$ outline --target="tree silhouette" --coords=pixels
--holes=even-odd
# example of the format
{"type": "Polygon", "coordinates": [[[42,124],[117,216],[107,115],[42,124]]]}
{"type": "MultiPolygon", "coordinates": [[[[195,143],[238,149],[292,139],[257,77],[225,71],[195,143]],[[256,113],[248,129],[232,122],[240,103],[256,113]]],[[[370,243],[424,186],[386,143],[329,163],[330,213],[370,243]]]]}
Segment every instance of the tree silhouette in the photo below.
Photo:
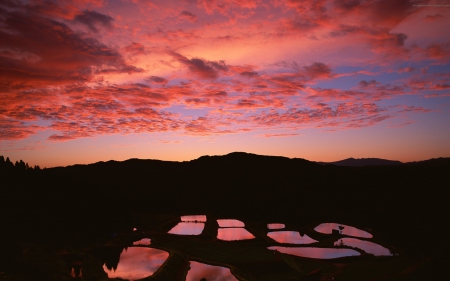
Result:
{"type": "Polygon", "coordinates": [[[35,164],[34,168],[30,166],[22,160],[17,161],[14,163],[10,161],[9,157],[6,157],[6,161],[3,155],[0,155],[0,169],[3,170],[21,172],[31,171],[36,170],[36,171],[41,170],[39,166],[35,164]]]}
{"type": "Polygon", "coordinates": [[[10,161],[9,157],[7,157],[5,163],[6,163],[6,167],[9,168],[13,168],[14,166],[12,162],[10,161]]]}

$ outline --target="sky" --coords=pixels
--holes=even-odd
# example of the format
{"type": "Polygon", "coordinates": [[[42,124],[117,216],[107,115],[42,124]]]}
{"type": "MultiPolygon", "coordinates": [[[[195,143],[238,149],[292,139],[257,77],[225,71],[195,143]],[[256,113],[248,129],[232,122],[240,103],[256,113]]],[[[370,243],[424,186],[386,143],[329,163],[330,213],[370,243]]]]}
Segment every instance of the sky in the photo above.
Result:
{"type": "Polygon", "coordinates": [[[221,155],[236,151],[319,161],[335,161],[351,157],[358,158],[374,157],[408,162],[450,156],[450,0],[333,0],[110,0],[18,1],[2,0],[0,7],[0,155],[43,167],[63,166],[133,158],[187,161],[206,155],[221,155]]]}

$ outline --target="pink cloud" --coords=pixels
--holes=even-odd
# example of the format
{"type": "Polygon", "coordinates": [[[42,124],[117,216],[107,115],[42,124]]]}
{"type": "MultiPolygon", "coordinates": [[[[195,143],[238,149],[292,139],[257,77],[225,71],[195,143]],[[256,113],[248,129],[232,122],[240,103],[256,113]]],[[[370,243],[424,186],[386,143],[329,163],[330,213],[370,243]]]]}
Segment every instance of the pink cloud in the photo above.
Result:
{"type": "Polygon", "coordinates": [[[288,137],[300,135],[295,133],[293,134],[289,134],[281,133],[279,134],[263,134],[262,136],[267,138],[272,137],[288,137]]]}
{"type": "Polygon", "coordinates": [[[27,87],[34,88],[47,85],[58,85],[76,82],[84,82],[92,80],[96,74],[105,73],[137,73],[143,70],[125,63],[120,53],[95,39],[75,32],[65,23],[52,20],[32,10],[27,6],[17,4],[13,10],[4,10],[3,16],[0,20],[3,27],[0,31],[0,35],[3,39],[1,45],[2,52],[0,56],[0,83],[6,87],[12,88],[17,87],[27,87]]]}
{"type": "Polygon", "coordinates": [[[0,140],[14,140],[23,139],[37,133],[38,130],[42,129],[41,127],[34,125],[26,124],[26,122],[14,120],[7,118],[0,118],[0,140]]]}
{"type": "MultiPolygon", "coordinates": [[[[413,42],[408,20],[427,25],[436,24],[424,20],[427,11],[415,5],[428,1],[361,1],[357,0],[311,1],[288,0],[284,1],[230,0],[166,1],[151,4],[138,1],[120,3],[128,6],[124,9],[98,1],[94,3],[71,1],[56,2],[35,0],[27,4],[7,2],[1,4],[0,33],[0,112],[2,139],[27,138],[44,130],[54,130],[49,140],[60,141],[106,134],[169,132],[200,136],[272,129],[278,126],[293,128],[308,126],[320,128],[344,129],[370,126],[399,115],[429,112],[425,109],[381,106],[381,100],[393,104],[396,96],[413,94],[428,97],[446,97],[450,82],[448,78],[436,73],[436,65],[444,65],[450,57],[449,42],[433,39],[413,42]],[[377,76],[387,71],[391,74],[389,83],[377,76]],[[358,69],[343,72],[346,67],[358,69]],[[420,17],[410,17],[420,11],[420,17]]],[[[270,137],[292,135],[281,133],[264,135],[270,137]]],[[[436,14],[435,21],[444,19],[436,14]]]]}

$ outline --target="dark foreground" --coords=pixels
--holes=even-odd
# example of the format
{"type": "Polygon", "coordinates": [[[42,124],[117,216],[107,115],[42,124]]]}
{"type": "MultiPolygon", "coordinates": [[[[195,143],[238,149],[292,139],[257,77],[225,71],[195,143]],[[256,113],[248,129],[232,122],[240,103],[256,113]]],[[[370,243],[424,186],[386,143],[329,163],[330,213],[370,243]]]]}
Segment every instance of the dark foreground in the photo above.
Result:
{"type": "MultiPolygon", "coordinates": [[[[335,276],[335,280],[448,280],[448,269],[450,195],[448,180],[450,169],[450,159],[441,158],[415,163],[387,166],[347,167],[319,164],[300,159],[263,156],[241,153],[234,153],[224,156],[204,157],[188,162],[172,162],[133,159],[122,162],[107,162],[41,170],[1,169],[0,218],[2,225],[0,248],[0,280],[71,280],[67,268],[71,255],[83,260],[83,280],[101,280],[106,278],[101,266],[107,260],[96,250],[103,245],[116,245],[115,256],[135,238],[131,228],[138,226],[152,233],[154,243],[173,252],[171,264],[166,264],[165,272],[182,272],[188,256],[193,256],[192,251],[200,251],[197,256],[204,255],[201,244],[219,248],[211,259],[221,260],[221,243],[214,240],[214,232],[199,242],[197,238],[168,239],[164,233],[174,225],[179,215],[192,214],[206,214],[212,218],[237,218],[249,223],[256,233],[261,233],[263,225],[270,222],[284,222],[293,229],[304,230],[323,222],[336,222],[373,230],[379,242],[399,252],[399,258],[388,261],[393,269],[382,276],[376,275],[378,265],[383,263],[386,258],[365,257],[361,260],[347,259],[343,261],[327,262],[320,266],[310,264],[310,269],[320,268],[329,275],[343,264],[348,270],[335,276]]],[[[268,252],[254,252],[254,258],[248,257],[249,261],[231,261],[243,280],[264,280],[264,270],[273,266],[284,278],[299,266],[307,267],[308,261],[282,254],[282,264],[261,259],[268,252]]],[[[185,275],[160,275],[161,280],[183,280],[185,275]]],[[[258,242],[239,241],[239,247],[254,247],[258,242]]],[[[299,270],[298,280],[305,278],[308,270],[299,270]]],[[[234,246],[225,246],[229,251],[234,246]]]]}

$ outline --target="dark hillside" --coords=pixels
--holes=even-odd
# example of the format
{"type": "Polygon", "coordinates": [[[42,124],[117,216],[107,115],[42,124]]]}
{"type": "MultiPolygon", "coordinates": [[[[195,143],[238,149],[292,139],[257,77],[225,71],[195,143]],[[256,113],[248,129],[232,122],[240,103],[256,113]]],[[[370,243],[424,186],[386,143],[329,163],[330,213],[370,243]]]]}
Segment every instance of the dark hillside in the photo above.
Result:
{"type": "Polygon", "coordinates": [[[398,161],[390,160],[375,158],[362,158],[358,159],[352,158],[348,158],[343,160],[332,162],[320,162],[323,164],[330,164],[340,166],[349,166],[353,167],[366,166],[390,165],[399,165],[403,164],[402,162],[398,161]]]}
{"type": "Polygon", "coordinates": [[[188,162],[175,162],[132,159],[122,162],[112,161],[39,170],[1,170],[2,186],[0,190],[0,214],[4,229],[1,236],[16,237],[22,236],[28,239],[46,239],[72,232],[86,233],[107,234],[132,225],[132,213],[168,213],[172,214],[211,213],[225,217],[248,217],[255,221],[264,220],[290,221],[299,224],[312,224],[335,221],[377,229],[388,243],[415,255],[446,255],[445,249],[449,249],[448,215],[450,211],[450,190],[447,185],[450,168],[450,158],[443,158],[409,164],[354,167],[322,165],[302,159],[295,159],[240,153],[232,153],[224,156],[204,156],[188,162]]]}

